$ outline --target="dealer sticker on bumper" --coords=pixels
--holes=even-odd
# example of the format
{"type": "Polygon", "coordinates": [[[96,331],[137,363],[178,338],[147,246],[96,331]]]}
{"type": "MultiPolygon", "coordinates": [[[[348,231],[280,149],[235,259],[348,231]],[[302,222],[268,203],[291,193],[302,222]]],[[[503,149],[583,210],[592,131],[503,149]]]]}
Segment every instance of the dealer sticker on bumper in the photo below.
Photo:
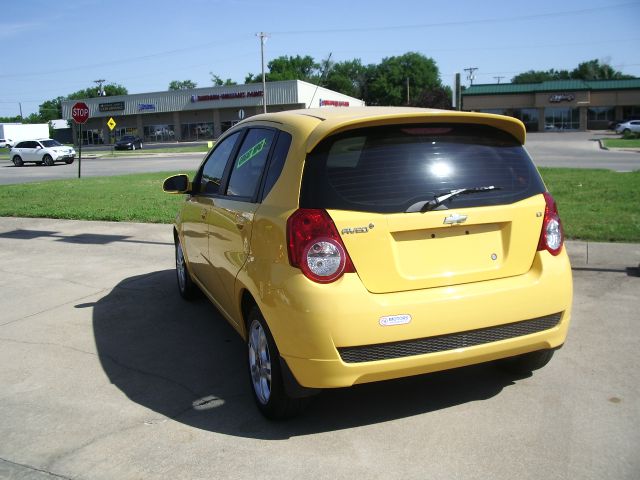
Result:
{"type": "Polygon", "coordinates": [[[387,316],[381,317],[379,321],[380,325],[385,326],[393,326],[398,325],[407,324],[411,322],[411,316],[407,314],[397,315],[387,316]]]}

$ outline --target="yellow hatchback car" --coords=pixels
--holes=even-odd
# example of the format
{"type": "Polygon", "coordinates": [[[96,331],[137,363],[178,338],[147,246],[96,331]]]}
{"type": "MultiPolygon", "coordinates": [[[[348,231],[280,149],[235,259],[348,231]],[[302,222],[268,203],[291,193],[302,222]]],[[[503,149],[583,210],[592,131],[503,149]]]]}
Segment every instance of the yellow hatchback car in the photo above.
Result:
{"type": "Polygon", "coordinates": [[[312,109],[256,115],[227,130],[208,154],[191,182],[185,174],[166,179],[164,191],[188,195],[174,223],[178,291],[188,300],[200,289],[247,342],[248,372],[256,402],[265,416],[278,419],[296,414],[318,390],[421,374],[495,360],[511,371],[527,372],[544,366],[566,339],[572,305],[572,275],[556,205],[524,148],[525,130],[520,120],[498,115],[422,109],[365,107],[312,109]]]}

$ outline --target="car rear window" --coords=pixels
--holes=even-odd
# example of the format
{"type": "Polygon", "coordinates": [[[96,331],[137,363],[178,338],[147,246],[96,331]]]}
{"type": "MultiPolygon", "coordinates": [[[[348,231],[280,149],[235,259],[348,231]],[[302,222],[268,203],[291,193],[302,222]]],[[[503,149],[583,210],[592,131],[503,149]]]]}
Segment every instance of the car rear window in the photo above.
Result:
{"type": "Polygon", "coordinates": [[[527,153],[517,140],[507,133],[489,126],[465,124],[413,124],[357,129],[329,137],[319,144],[307,157],[303,175],[300,200],[301,208],[321,208],[386,213],[404,212],[417,202],[432,199],[456,189],[487,187],[496,187],[491,190],[456,196],[443,203],[445,208],[509,204],[543,192],[545,188],[539,175],[527,153]]]}

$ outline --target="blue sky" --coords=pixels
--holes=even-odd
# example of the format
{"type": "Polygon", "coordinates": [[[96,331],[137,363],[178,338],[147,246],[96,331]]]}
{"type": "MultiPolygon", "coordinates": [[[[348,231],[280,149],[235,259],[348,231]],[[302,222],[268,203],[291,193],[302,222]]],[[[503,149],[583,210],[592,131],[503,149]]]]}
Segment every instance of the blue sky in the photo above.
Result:
{"type": "Polygon", "coordinates": [[[343,0],[339,1],[241,0],[124,1],[118,0],[4,0],[0,39],[4,54],[0,69],[0,116],[18,115],[21,102],[24,116],[36,111],[41,102],[94,85],[96,78],[123,85],[131,94],[166,90],[171,80],[194,80],[200,87],[211,86],[210,72],[243,83],[246,74],[260,72],[260,45],[256,33],[263,31],[270,34],[265,46],[265,61],[283,55],[312,55],[318,62],[332,53],[332,61],[360,58],[365,63],[378,63],[384,58],[415,50],[437,61],[443,83],[452,85],[455,72],[464,73],[463,68],[477,67],[475,83],[508,82],[515,74],[531,69],[573,69],[578,63],[593,59],[604,60],[625,73],[640,77],[640,1],[609,0],[465,1],[343,0]]]}

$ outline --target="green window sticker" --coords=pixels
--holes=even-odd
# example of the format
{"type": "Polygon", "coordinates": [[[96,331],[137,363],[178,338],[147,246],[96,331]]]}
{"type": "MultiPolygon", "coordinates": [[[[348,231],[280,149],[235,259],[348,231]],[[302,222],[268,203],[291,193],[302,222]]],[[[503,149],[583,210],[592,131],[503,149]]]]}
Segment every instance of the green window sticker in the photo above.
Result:
{"type": "Polygon", "coordinates": [[[262,139],[262,140],[248,150],[239,157],[237,163],[236,168],[238,169],[248,162],[262,151],[266,143],[266,139],[262,139]]]}

